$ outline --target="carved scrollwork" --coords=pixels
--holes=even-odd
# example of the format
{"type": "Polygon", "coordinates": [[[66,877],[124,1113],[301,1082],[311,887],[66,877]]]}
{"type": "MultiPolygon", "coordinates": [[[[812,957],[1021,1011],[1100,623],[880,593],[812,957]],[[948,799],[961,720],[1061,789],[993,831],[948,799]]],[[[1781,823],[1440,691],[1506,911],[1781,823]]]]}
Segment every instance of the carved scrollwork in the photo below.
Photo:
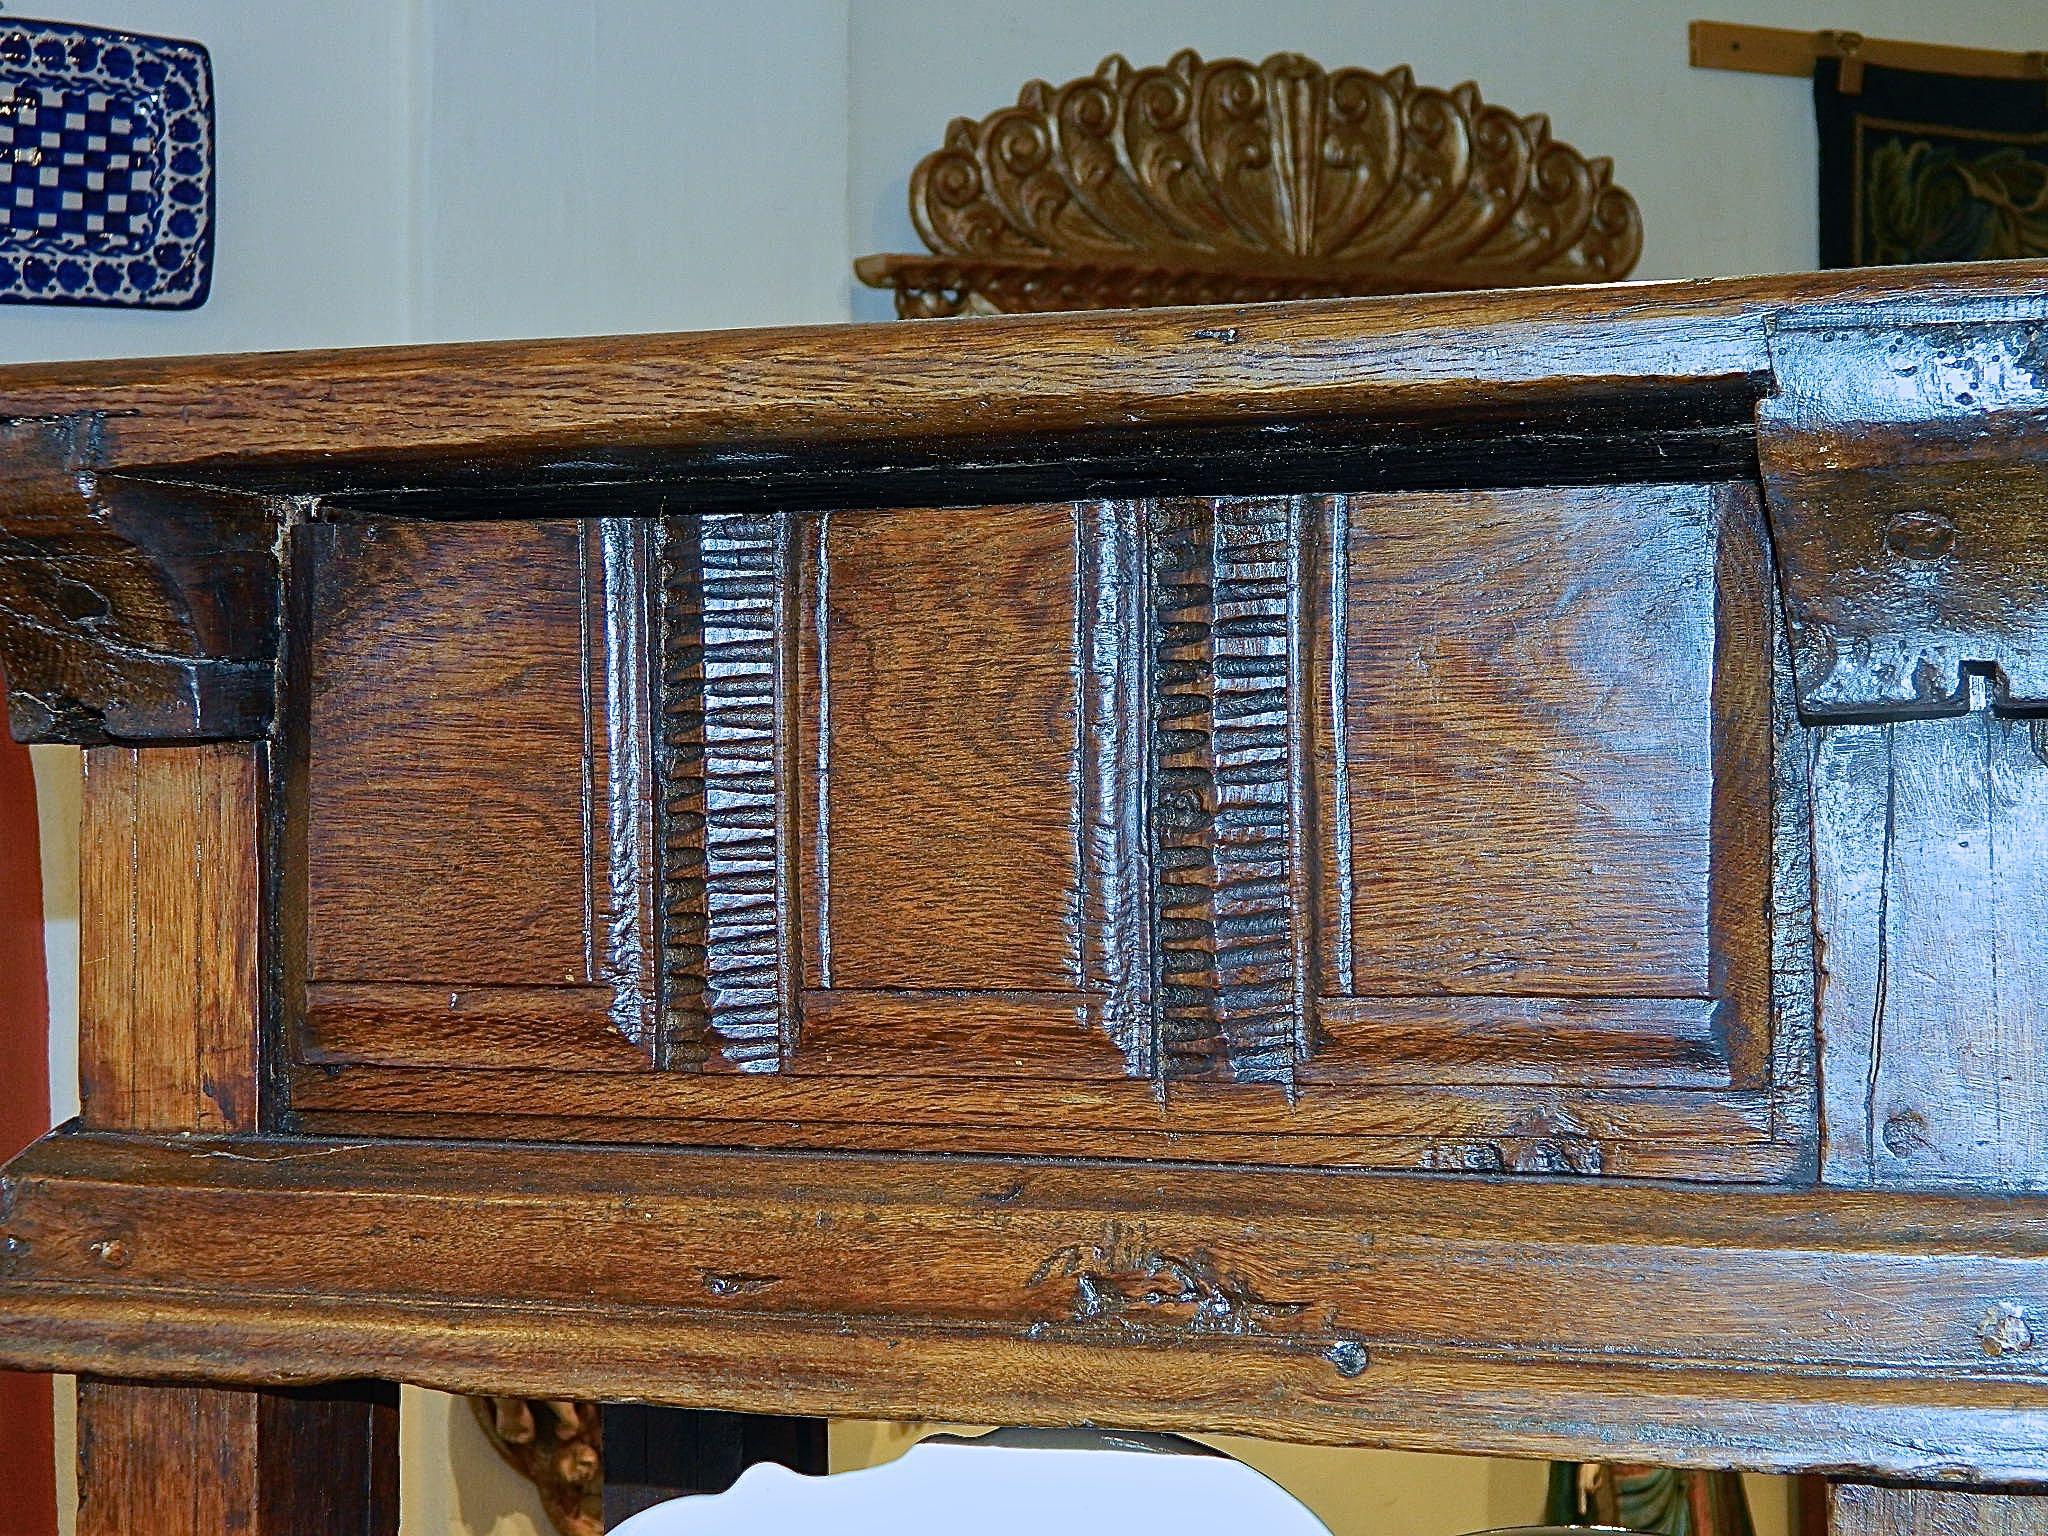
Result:
{"type": "Polygon", "coordinates": [[[535,1485],[551,1523],[561,1536],[601,1536],[604,1526],[602,1507],[603,1457],[601,1410],[597,1404],[509,1397],[472,1397],[469,1402],[484,1433],[507,1463],[535,1485]]]}
{"type": "MultiPolygon", "coordinates": [[[[1371,1361],[1365,1343],[1336,1325],[1335,1309],[1327,1304],[1265,1295],[1251,1278],[1222,1268],[1210,1253],[1198,1247],[1177,1254],[1160,1247],[1142,1225],[1129,1228],[1112,1225],[1095,1240],[1067,1245],[1051,1253],[1031,1275],[1026,1285],[1061,1298],[1061,1326],[1175,1340],[1198,1334],[1276,1339],[1319,1354],[1347,1378],[1359,1375],[1371,1361]]],[[[1038,1324],[1032,1332],[1041,1337],[1052,1325],[1038,1324]]]]}
{"type": "Polygon", "coordinates": [[[899,313],[910,315],[1104,307],[1603,281],[1624,277],[1640,254],[1642,227],[1635,201],[1612,181],[1612,165],[1554,139],[1544,114],[1522,115],[1484,101],[1471,81],[1447,90],[1417,85],[1410,70],[1328,69],[1300,54],[1208,61],[1184,50],[1162,66],[1137,68],[1113,54],[1091,75],[1057,87],[1032,80],[1012,107],[950,124],[943,146],[920,162],[910,181],[911,216],[932,257],[872,256],[856,264],[863,281],[896,289],[899,313]]]}

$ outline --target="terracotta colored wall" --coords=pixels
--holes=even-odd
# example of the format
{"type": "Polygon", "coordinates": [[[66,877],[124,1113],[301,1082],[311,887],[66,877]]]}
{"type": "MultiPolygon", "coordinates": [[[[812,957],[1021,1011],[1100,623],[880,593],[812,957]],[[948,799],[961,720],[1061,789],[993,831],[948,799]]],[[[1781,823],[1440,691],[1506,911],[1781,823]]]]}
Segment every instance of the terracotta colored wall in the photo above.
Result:
{"type": "MultiPolygon", "coordinates": [[[[10,1156],[45,1130],[48,1122],[48,1028],[36,806],[29,753],[0,732],[0,1156],[10,1156]]],[[[0,1536],[54,1536],[56,1517],[51,1391],[49,1378],[0,1371],[0,1505],[0,1536]]]]}

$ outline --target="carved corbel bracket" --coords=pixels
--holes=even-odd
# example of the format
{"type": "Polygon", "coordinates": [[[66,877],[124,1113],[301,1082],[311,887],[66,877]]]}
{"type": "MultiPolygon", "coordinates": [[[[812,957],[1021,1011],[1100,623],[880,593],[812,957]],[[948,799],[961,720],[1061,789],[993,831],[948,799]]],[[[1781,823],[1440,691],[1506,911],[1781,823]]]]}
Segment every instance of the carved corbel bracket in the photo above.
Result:
{"type": "Polygon", "coordinates": [[[469,1402],[486,1437],[511,1468],[539,1491],[549,1524],[564,1536],[601,1536],[604,1531],[604,1412],[596,1404],[524,1397],[470,1397],[469,1402]]]}
{"type": "Polygon", "coordinates": [[[59,417],[0,420],[0,674],[5,674],[11,731],[18,741],[87,744],[238,740],[264,735],[270,720],[278,606],[275,521],[268,503],[253,495],[128,478],[107,468],[105,422],[96,413],[59,417]]]}
{"type": "Polygon", "coordinates": [[[596,1404],[511,1397],[473,1397],[469,1400],[480,1427],[503,1459],[536,1487],[551,1524],[561,1536],[601,1536],[604,1526],[602,1507],[603,1460],[602,1409],[596,1404]]]}
{"type": "Polygon", "coordinates": [[[1759,406],[1759,455],[1792,639],[1798,700],[1803,713],[1820,718],[1905,717],[1960,712],[1968,707],[1973,674],[1987,677],[1995,702],[2015,709],[2048,706],[2048,331],[2030,321],[1871,326],[1822,322],[1779,327],[1771,340],[1778,390],[1759,406]]]}

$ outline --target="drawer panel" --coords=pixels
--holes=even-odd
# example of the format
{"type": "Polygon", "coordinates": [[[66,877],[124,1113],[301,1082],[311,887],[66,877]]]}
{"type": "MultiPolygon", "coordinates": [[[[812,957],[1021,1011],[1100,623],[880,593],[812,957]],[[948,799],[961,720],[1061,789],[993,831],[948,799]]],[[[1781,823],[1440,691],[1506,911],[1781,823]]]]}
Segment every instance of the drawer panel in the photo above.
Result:
{"type": "Polygon", "coordinates": [[[806,822],[807,982],[830,990],[1079,992],[1084,986],[1080,913],[1085,876],[1079,717],[1086,662],[1074,643],[1084,595],[1077,561],[1078,508],[831,516],[813,525],[804,609],[803,752],[798,769],[806,822]]]}
{"type": "Polygon", "coordinates": [[[1333,629],[1328,749],[1316,755],[1320,801],[1330,808],[1324,870],[1323,1018],[1351,1069],[1381,1075],[1399,1058],[1408,1081],[1592,1080],[1757,1085],[1768,1069],[1772,814],[1772,598],[1753,499],[1746,488],[1676,485],[1414,494],[1349,500],[1333,629]]]}
{"type": "Polygon", "coordinates": [[[312,525],[297,532],[294,588],[307,611],[288,784],[283,953],[309,1059],[458,1064],[480,1061],[651,1066],[657,1019],[644,679],[631,675],[641,654],[627,640],[643,630],[630,531],[578,519],[534,522],[312,525]]]}
{"type": "Polygon", "coordinates": [[[284,880],[295,1113],[308,1128],[1198,1158],[1754,1178],[1785,1174],[1810,1153],[1810,1020],[1800,911],[1770,908],[1772,859],[1797,858],[1798,764],[1776,750],[1784,688],[1760,518],[1747,485],[1685,484],[518,522],[398,522],[302,528],[296,566],[312,619],[293,719],[294,821],[284,880]]]}

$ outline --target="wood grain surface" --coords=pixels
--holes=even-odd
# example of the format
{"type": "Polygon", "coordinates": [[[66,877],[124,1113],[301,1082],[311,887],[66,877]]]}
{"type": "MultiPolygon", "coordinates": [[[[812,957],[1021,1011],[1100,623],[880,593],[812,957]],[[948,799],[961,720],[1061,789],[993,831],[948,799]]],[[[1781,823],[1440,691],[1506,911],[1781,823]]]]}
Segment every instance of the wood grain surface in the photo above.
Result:
{"type": "Polygon", "coordinates": [[[2000,1355],[1985,1347],[2000,1318],[2048,1303],[2037,1201],[1846,1191],[1719,1192],[1596,1182],[1333,1176],[1170,1167],[456,1147],[323,1141],[158,1144],[85,1134],[46,1142],[11,1171],[9,1231],[24,1245],[0,1288],[0,1358],[280,1381],[387,1371],[439,1386],[531,1396],[637,1396],[759,1411],[868,1412],[1015,1422],[1174,1424],[1320,1440],[1543,1455],[1562,1450],[1691,1464],[1870,1471],[1958,1480],[2048,1478],[2036,1432],[2048,1392],[2032,1347],[2000,1355]],[[130,1255],[116,1284],[95,1281],[91,1240],[120,1230],[130,1255]]]}
{"type": "Polygon", "coordinates": [[[1941,1489],[1841,1483],[1829,1489],[1826,1525],[1828,1536],[2037,1536],[2048,1524],[2048,1499],[2038,1495],[1980,1494],[1941,1489]]]}
{"type": "Polygon", "coordinates": [[[81,859],[80,1070],[84,1123],[102,1127],[166,1131],[255,1129],[260,1120],[261,925],[258,802],[261,750],[239,743],[145,753],[129,748],[97,748],[85,756],[82,840],[92,857],[81,859]]]}
{"type": "Polygon", "coordinates": [[[1778,827],[1769,564],[1753,492],[1740,485],[1670,484],[1395,495],[1186,499],[665,519],[628,587],[650,605],[639,617],[582,601],[592,537],[574,522],[326,525],[307,530],[308,657],[301,703],[307,809],[288,820],[309,900],[293,1123],[345,1130],[351,1111],[430,1128],[447,1115],[602,1121],[630,1141],[680,1120],[700,1142],[847,1147],[1074,1153],[1122,1129],[1133,1152],[1219,1137],[1314,1162],[1736,1177],[1777,1175],[1811,1159],[1811,1124],[1791,1075],[1805,991],[1772,975],[1771,864],[1800,832],[1778,827]],[[606,1004],[598,950],[617,924],[607,894],[643,890],[632,837],[608,840],[604,804],[659,820],[659,1032],[606,1004]],[[635,666],[659,685],[651,745],[606,713],[635,666]],[[409,753],[408,793],[390,794],[387,743],[409,753]],[[802,1089],[671,1078],[802,1077],[802,1089]],[[1789,1095],[1763,1116],[1731,1103],[1741,1095],[1789,1095]],[[617,767],[653,760],[648,789],[617,767]]]}
{"type": "Polygon", "coordinates": [[[1941,321],[2040,316],[2040,264],[2022,261],[1770,277],[1208,308],[1204,311],[971,319],[906,328],[893,325],[493,343],[188,359],[22,365],[0,371],[0,416],[24,417],[98,411],[107,417],[106,465],[263,465],[280,489],[321,462],[361,485],[363,463],[396,454],[425,464],[454,453],[601,454],[651,442],[708,445],[1038,431],[1256,415],[1411,411],[1491,395],[1509,400],[1618,383],[1652,391],[1767,378],[1771,320],[1788,307],[1846,320],[1941,321]]]}
{"type": "Polygon", "coordinates": [[[816,672],[806,692],[811,748],[804,755],[812,933],[807,982],[825,988],[1020,991],[1081,986],[1080,704],[1078,510],[1052,507],[1013,512],[908,512],[830,517],[819,530],[815,556],[816,672]]]}
{"type": "MultiPolygon", "coordinates": [[[[0,1364],[84,1372],[96,1530],[210,1528],[277,1495],[387,1519],[384,1400],[274,1389],[378,1377],[510,1395],[653,1398],[734,1409],[1221,1429],[1350,1443],[2048,1488],[2048,1157],[2039,1089],[2048,892],[2048,738],[2039,721],[2041,264],[1396,301],[0,370],[0,648],[19,730],[94,743],[83,854],[85,1124],[45,1139],[0,1175],[0,1364]]],[[[1851,1492],[1843,1521],[1948,1519],[1851,1492]]]]}
{"type": "Polygon", "coordinates": [[[298,930],[288,935],[312,1056],[464,1064],[479,1060],[477,1033],[495,1019],[512,1055],[536,1053],[535,1032],[554,1041],[561,1061],[633,1070],[654,1053],[654,952],[644,674],[629,677],[648,618],[618,589],[624,580],[603,527],[570,520],[500,525],[384,525],[306,528],[295,582],[306,608],[303,706],[292,715],[289,755],[315,767],[303,775],[303,810],[291,818],[284,873],[298,930]],[[396,752],[408,767],[405,792],[394,794],[386,775],[396,752]]]}
{"type": "MultiPolygon", "coordinates": [[[[92,742],[260,737],[272,719],[280,528],[312,512],[398,503],[431,516],[529,516],[535,500],[656,516],[673,495],[707,507],[976,504],[1090,495],[1549,483],[1743,474],[1758,454],[1751,408],[1779,391],[1777,334],[1787,329],[1880,338],[1913,326],[1976,327],[1994,338],[1985,361],[2020,361],[2044,314],[2037,268],[2019,262],[1920,270],[1214,309],[1200,315],[1056,316],[899,329],[872,327],[19,367],[0,371],[0,476],[16,489],[0,527],[0,640],[10,654],[12,725],[21,738],[92,742]]],[[[1825,608],[1830,564],[1802,537],[1793,552],[1795,614],[1825,608]]],[[[1766,440],[1772,463],[1837,425],[1795,401],[1789,429],[1766,440]]],[[[1809,498],[1787,481],[1775,503],[1797,536],[1809,498]]],[[[1973,622],[1964,660],[2009,660],[1973,622]]],[[[1965,494],[1971,522],[2010,499],[1965,494]]]]}
{"type": "Polygon", "coordinates": [[[10,729],[19,741],[60,740],[88,746],[123,741],[197,741],[262,735],[269,722],[274,684],[269,665],[277,644],[278,575],[274,551],[276,509],[256,496],[188,486],[138,485],[96,473],[104,444],[101,419],[91,414],[18,417],[0,407],[0,670],[5,674],[10,729]]]}
{"type": "Polygon", "coordinates": [[[1827,965],[1822,1014],[1825,1145],[1824,1175],[1830,1182],[1907,1187],[2041,1188],[2048,1185],[2048,1035],[2041,1022],[2048,984],[2048,771],[2041,723],[1980,710],[1958,718],[1822,728],[1815,740],[1816,911],[1827,965]]]}
{"type": "MultiPolygon", "coordinates": [[[[259,840],[263,774],[260,747],[227,744],[151,751],[101,747],[87,754],[81,920],[81,1093],[85,1125],[169,1133],[256,1131],[261,1123],[259,840]]],[[[107,1379],[150,1376],[148,1369],[97,1372],[87,1365],[77,1395],[80,1536],[215,1536],[225,1531],[284,1536],[320,1529],[348,1536],[397,1536],[397,1405],[395,1389],[384,1386],[295,1394],[107,1379]]],[[[121,1274],[135,1253],[129,1236],[104,1232],[83,1240],[89,1261],[103,1275],[121,1274]]]]}
{"type": "Polygon", "coordinates": [[[1968,708],[1976,677],[1987,677],[2000,704],[2037,708],[2048,703],[2048,623],[2038,603],[2037,573],[2048,556],[2047,477],[2040,466],[2048,444],[2048,349],[2038,320],[1973,320],[1960,314],[1868,331],[1813,315],[1788,317],[1771,341],[1777,387],[1758,407],[1759,460],[1779,547],[1801,707],[1818,718],[1949,714],[1968,708]]]}
{"type": "Polygon", "coordinates": [[[305,1392],[165,1385],[87,1378],[78,1387],[79,1492],[76,1530],[83,1536],[216,1536],[227,1531],[257,1536],[301,1536],[314,1531],[342,1536],[396,1536],[398,1512],[397,1393],[391,1386],[305,1392]]]}
{"type": "Polygon", "coordinates": [[[590,860],[587,768],[601,768],[586,707],[582,528],[572,521],[502,527],[316,527],[308,530],[304,579],[310,587],[308,750],[321,769],[311,776],[307,817],[309,981],[430,982],[451,973],[480,984],[579,986],[596,981],[584,884],[590,860]],[[394,795],[385,776],[391,751],[405,754],[406,790],[394,795]]]}
{"type": "MultiPolygon", "coordinates": [[[[1584,1082],[1646,1080],[1667,1069],[1673,1041],[1659,1023],[1683,1000],[1716,1004],[1710,1032],[1735,1078],[1753,1086],[1768,1073],[1772,746],[1769,578],[1754,494],[1746,486],[1648,485],[1352,498],[1334,537],[1343,541],[1342,600],[1333,603],[1328,707],[1336,717],[1327,751],[1316,764],[1325,826],[1322,986],[1356,1001],[1345,1010],[1356,1041],[1382,998],[1404,1019],[1412,1054],[1424,1017],[1408,1000],[1433,994],[1460,998],[1450,1035],[1466,1038],[1492,1008],[1503,1024],[1492,1053],[1503,1073],[1518,1040],[1542,1041],[1515,1020],[1581,998],[1580,1025],[1610,1020],[1615,1034],[1582,1068],[1584,1082]],[[1646,1054],[1632,1061],[1622,1043],[1633,1036],[1646,1054]]],[[[1469,1053],[1445,1040],[1446,1065],[1469,1053]]]]}

